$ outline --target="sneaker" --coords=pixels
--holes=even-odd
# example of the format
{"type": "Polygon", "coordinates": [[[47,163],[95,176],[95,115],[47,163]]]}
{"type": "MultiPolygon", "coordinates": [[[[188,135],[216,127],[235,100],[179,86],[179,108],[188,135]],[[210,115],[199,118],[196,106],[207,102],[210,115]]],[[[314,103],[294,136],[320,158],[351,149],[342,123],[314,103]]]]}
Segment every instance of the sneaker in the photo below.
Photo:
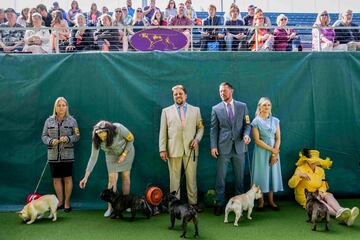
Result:
{"type": "Polygon", "coordinates": [[[107,209],[105,213],[104,214],[105,219],[106,218],[110,217],[113,211],[112,209],[107,209]]]}
{"type": "Polygon", "coordinates": [[[193,204],[192,206],[197,212],[198,213],[203,212],[203,209],[197,204],[193,204]]]}
{"type": "Polygon", "coordinates": [[[353,207],[351,210],[351,215],[347,220],[346,222],[347,226],[352,226],[355,220],[359,214],[359,208],[357,207],[353,207]]]}
{"type": "Polygon", "coordinates": [[[348,208],[342,208],[339,210],[338,211],[336,215],[336,219],[339,223],[343,223],[348,220],[351,215],[351,210],[348,208]]]}

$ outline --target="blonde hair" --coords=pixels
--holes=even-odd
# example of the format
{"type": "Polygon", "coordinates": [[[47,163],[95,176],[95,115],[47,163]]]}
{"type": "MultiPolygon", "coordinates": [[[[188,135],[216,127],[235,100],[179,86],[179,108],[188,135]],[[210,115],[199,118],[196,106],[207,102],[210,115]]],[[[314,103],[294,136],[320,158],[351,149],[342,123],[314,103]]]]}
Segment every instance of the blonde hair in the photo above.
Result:
{"type": "Polygon", "coordinates": [[[67,110],[65,114],[65,117],[69,116],[69,108],[67,100],[63,97],[58,97],[55,101],[53,109],[53,113],[52,116],[55,117],[56,115],[56,107],[59,102],[60,101],[66,102],[65,103],[67,107],[67,110]]]}
{"type": "Polygon", "coordinates": [[[318,13],[317,17],[316,18],[315,25],[314,23],[315,27],[317,25],[321,26],[321,23],[320,19],[322,14],[327,14],[328,16],[326,24],[326,26],[329,26],[329,24],[331,21],[331,19],[329,13],[325,10],[323,11],[318,13]]]}
{"type": "MultiPolygon", "coordinates": [[[[269,98],[265,97],[261,97],[257,105],[257,110],[256,108],[255,116],[259,116],[260,112],[260,109],[263,104],[267,102],[271,103],[269,104],[272,105],[272,104],[269,98]]],[[[270,109],[270,115],[272,114],[270,109]]]]}

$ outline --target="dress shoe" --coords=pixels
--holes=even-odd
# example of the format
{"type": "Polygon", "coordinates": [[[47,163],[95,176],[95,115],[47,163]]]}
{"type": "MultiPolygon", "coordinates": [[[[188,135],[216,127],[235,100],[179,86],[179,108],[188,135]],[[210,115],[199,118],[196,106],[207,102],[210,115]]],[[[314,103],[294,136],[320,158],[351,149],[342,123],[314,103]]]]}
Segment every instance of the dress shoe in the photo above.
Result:
{"type": "Polygon", "coordinates": [[[198,213],[203,212],[203,210],[198,204],[194,204],[192,205],[193,207],[198,213]]]}
{"type": "Polygon", "coordinates": [[[223,207],[219,206],[216,206],[214,209],[214,215],[219,216],[223,214],[223,207]]]}
{"type": "Polygon", "coordinates": [[[63,209],[64,209],[64,204],[61,205],[57,207],[58,210],[63,209]]]}
{"type": "Polygon", "coordinates": [[[64,208],[64,212],[67,213],[71,212],[72,210],[72,208],[70,207],[68,208],[64,208]]]}

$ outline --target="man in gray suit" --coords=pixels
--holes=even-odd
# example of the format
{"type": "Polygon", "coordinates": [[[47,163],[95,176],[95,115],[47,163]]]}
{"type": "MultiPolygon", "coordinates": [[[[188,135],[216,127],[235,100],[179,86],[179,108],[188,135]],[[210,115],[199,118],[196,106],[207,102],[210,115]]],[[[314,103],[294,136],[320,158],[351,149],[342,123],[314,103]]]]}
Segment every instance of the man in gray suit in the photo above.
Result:
{"type": "Polygon", "coordinates": [[[197,202],[197,188],[196,173],[198,154],[198,147],[204,132],[204,128],[199,108],[191,105],[186,102],[187,95],[186,90],[182,85],[175,85],[172,89],[174,104],[162,110],[161,119],[159,139],[159,146],[160,156],[162,160],[167,161],[169,169],[170,181],[170,192],[177,191],[177,197],[180,198],[179,185],[180,187],[181,171],[182,167],[184,167],[188,200],[198,212],[202,211],[197,202]]]}
{"type": "Polygon", "coordinates": [[[217,159],[216,190],[216,207],[214,213],[216,215],[222,215],[225,204],[225,182],[227,169],[227,165],[231,163],[234,171],[235,181],[235,195],[244,193],[245,148],[245,144],[249,144],[251,140],[249,136],[251,131],[250,120],[246,104],[232,99],[233,88],[229,83],[225,82],[220,84],[219,91],[222,102],[212,107],[211,122],[211,131],[210,135],[211,145],[211,155],[217,159]]]}

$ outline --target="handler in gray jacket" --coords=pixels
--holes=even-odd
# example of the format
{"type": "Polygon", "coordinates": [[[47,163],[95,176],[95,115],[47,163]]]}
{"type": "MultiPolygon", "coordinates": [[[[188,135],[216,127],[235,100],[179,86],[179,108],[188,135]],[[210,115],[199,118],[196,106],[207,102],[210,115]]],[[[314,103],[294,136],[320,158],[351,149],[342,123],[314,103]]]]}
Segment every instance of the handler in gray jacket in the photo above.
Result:
{"type": "Polygon", "coordinates": [[[80,134],[76,120],[71,116],[69,114],[68,103],[64,97],[58,97],[55,102],[53,111],[53,115],[48,118],[45,122],[42,134],[42,140],[44,144],[48,145],[48,159],[50,166],[55,191],[59,200],[58,208],[64,208],[65,212],[71,212],[70,199],[73,187],[72,174],[72,167],[74,159],[74,143],[78,141],[80,137],[80,134]],[[64,199],[63,192],[65,192],[65,202],[64,199]],[[64,186],[62,185],[64,180],[64,186]]]}
{"type": "Polygon", "coordinates": [[[233,88],[229,83],[225,82],[220,84],[219,91],[222,102],[212,107],[211,122],[211,130],[210,134],[211,146],[211,155],[217,159],[216,188],[216,207],[214,213],[216,215],[222,215],[225,204],[225,182],[227,170],[227,166],[231,163],[233,168],[235,181],[235,193],[236,195],[244,193],[245,147],[251,141],[249,136],[251,131],[250,120],[246,104],[235,100],[232,98],[233,88]]]}

